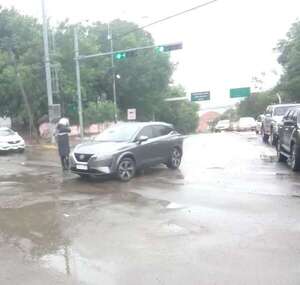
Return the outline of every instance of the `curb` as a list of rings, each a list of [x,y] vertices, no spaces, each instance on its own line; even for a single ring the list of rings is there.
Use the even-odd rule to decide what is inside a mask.
[[[56,145],[48,144],[43,144],[39,145],[26,145],[26,147],[30,147],[39,148],[53,150],[57,150],[57,146]]]

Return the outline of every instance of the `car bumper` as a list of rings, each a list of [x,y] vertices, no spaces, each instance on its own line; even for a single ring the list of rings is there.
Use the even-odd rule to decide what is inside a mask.
[[[223,131],[227,131],[230,129],[228,128],[216,128],[215,131],[219,132]]]
[[[114,172],[114,168],[112,167],[113,163],[113,159],[95,160],[91,159],[87,162],[83,162],[77,161],[73,154],[70,157],[70,166],[71,172],[75,173],[76,174],[83,174],[99,176],[104,175],[109,175],[113,173]]]
[[[9,151],[13,151],[24,150],[25,148],[25,144],[23,143],[20,143],[16,144],[0,144],[0,151],[2,152]]]
[[[239,126],[238,131],[255,131],[256,129],[256,127],[240,127]]]

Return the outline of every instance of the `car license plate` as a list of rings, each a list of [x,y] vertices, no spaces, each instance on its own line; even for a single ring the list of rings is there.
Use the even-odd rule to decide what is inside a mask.
[[[81,170],[88,170],[88,166],[87,165],[83,165],[77,164],[76,167],[76,169]]]

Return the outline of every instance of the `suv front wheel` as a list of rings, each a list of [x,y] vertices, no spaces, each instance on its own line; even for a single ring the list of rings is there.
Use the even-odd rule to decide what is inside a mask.
[[[292,144],[291,148],[290,165],[290,166],[293,171],[297,171],[300,170],[300,153],[295,144]]]
[[[268,143],[269,137],[269,135],[265,134],[264,126],[263,125],[261,130],[262,138],[262,139],[264,143]]]
[[[281,149],[281,144],[280,140],[278,140],[276,149],[277,151],[277,161],[280,162],[286,162],[287,159],[286,156],[285,156],[281,153],[282,147]]]
[[[120,162],[117,168],[117,176],[121,181],[126,182],[132,179],[134,176],[136,172],[136,168],[135,161],[130,157],[124,157]]]
[[[270,144],[273,146],[275,146],[277,142],[276,135],[274,133],[273,129],[271,129],[271,132],[269,140],[270,138]]]

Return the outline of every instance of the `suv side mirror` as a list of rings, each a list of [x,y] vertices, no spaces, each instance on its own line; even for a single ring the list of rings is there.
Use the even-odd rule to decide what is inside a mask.
[[[149,139],[148,136],[141,135],[143,136],[138,137],[136,141],[140,144],[143,142],[147,141]]]

